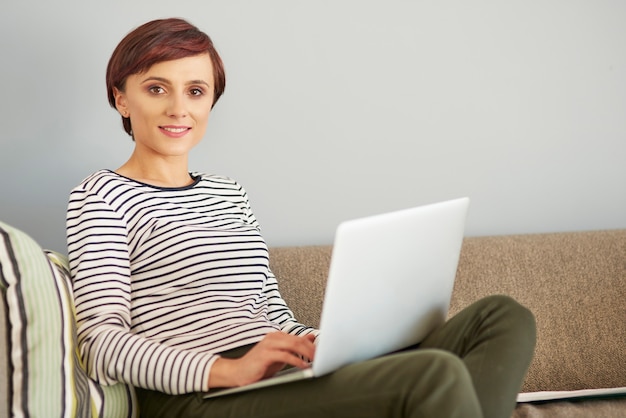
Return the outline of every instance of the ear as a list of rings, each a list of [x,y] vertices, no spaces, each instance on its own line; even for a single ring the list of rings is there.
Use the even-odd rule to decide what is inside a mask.
[[[126,96],[124,92],[114,87],[113,86],[113,90],[115,101],[115,106],[119,113],[124,117],[129,117],[130,113],[128,109],[128,105]]]

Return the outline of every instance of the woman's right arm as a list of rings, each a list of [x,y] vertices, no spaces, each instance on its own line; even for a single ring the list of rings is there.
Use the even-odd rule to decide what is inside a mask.
[[[70,262],[77,321],[78,343],[80,354],[91,377],[104,384],[123,382],[141,387],[173,394],[208,390],[208,381],[211,367],[218,357],[214,355],[174,349],[131,333],[131,286],[130,263],[127,228],[123,216],[117,212],[97,193],[78,187],[71,192],[68,206],[67,221],[68,254]]]

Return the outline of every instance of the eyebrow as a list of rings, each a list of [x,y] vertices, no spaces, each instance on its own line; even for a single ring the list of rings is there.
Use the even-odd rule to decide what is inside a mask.
[[[171,82],[167,79],[162,77],[154,76],[150,76],[143,80],[141,84],[151,81],[158,81],[167,84],[171,84]],[[202,84],[208,87],[210,87],[209,83],[203,80],[199,79],[195,80],[190,80],[184,84],[189,85]]]

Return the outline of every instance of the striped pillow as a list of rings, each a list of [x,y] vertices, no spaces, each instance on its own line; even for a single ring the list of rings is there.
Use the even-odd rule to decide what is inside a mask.
[[[76,347],[76,330],[67,262],[66,258],[56,253],[43,251],[29,236],[18,230],[0,222],[0,289],[2,293],[2,319],[7,332],[0,338],[5,338],[6,359],[7,371],[0,379],[7,379],[0,386],[8,390],[0,398],[6,398],[7,416],[76,417],[133,417],[138,415],[133,390],[122,384],[103,387],[89,379],[81,366]]]

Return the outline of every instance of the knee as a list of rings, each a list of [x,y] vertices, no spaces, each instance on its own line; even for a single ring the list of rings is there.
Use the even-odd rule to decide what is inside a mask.
[[[434,375],[437,375],[446,384],[443,385],[451,388],[460,387],[464,387],[467,385],[471,385],[471,378],[466,366],[462,359],[458,356],[447,351],[434,349],[436,350],[427,350],[430,364]]]
[[[376,364],[379,375],[369,372],[368,376],[372,382],[378,382],[385,381],[385,388],[384,392],[378,384],[375,391],[378,395],[391,396],[389,400],[394,405],[403,405],[403,409],[412,413],[411,416],[440,417],[459,417],[480,416],[480,407],[469,371],[461,358],[450,352],[441,349],[417,348],[371,361]],[[372,376],[381,376],[386,376],[385,380],[378,378],[372,380]]]
[[[521,304],[516,300],[510,296],[497,294],[485,297],[481,301],[487,309],[503,322],[507,324],[510,329],[517,330],[528,338],[534,340],[536,337],[536,324],[535,317],[531,310]]]
[[[439,384],[445,386],[450,386],[463,385],[463,382],[470,382],[471,380],[469,373],[465,364],[459,356],[447,350],[435,348],[420,348],[412,350],[408,350],[392,356],[385,361],[386,357],[381,357],[386,371],[391,364],[398,368],[394,371],[394,375],[404,374],[410,380],[415,378],[417,384],[425,381]]]
[[[492,295],[485,298],[486,302],[494,306],[496,310],[500,310],[506,314],[519,319],[519,320],[528,324],[531,328],[535,328],[535,319],[533,313],[526,307],[510,296],[497,294],[499,295]]]
[[[466,365],[460,357],[452,353],[442,350],[434,350],[430,353],[432,370],[436,377],[429,381],[433,382],[432,389],[442,394],[444,399],[448,402],[457,402],[461,405],[466,405],[469,409],[469,405],[475,405],[476,401],[476,395],[474,385],[469,371]],[[475,416],[471,414],[468,416]]]

